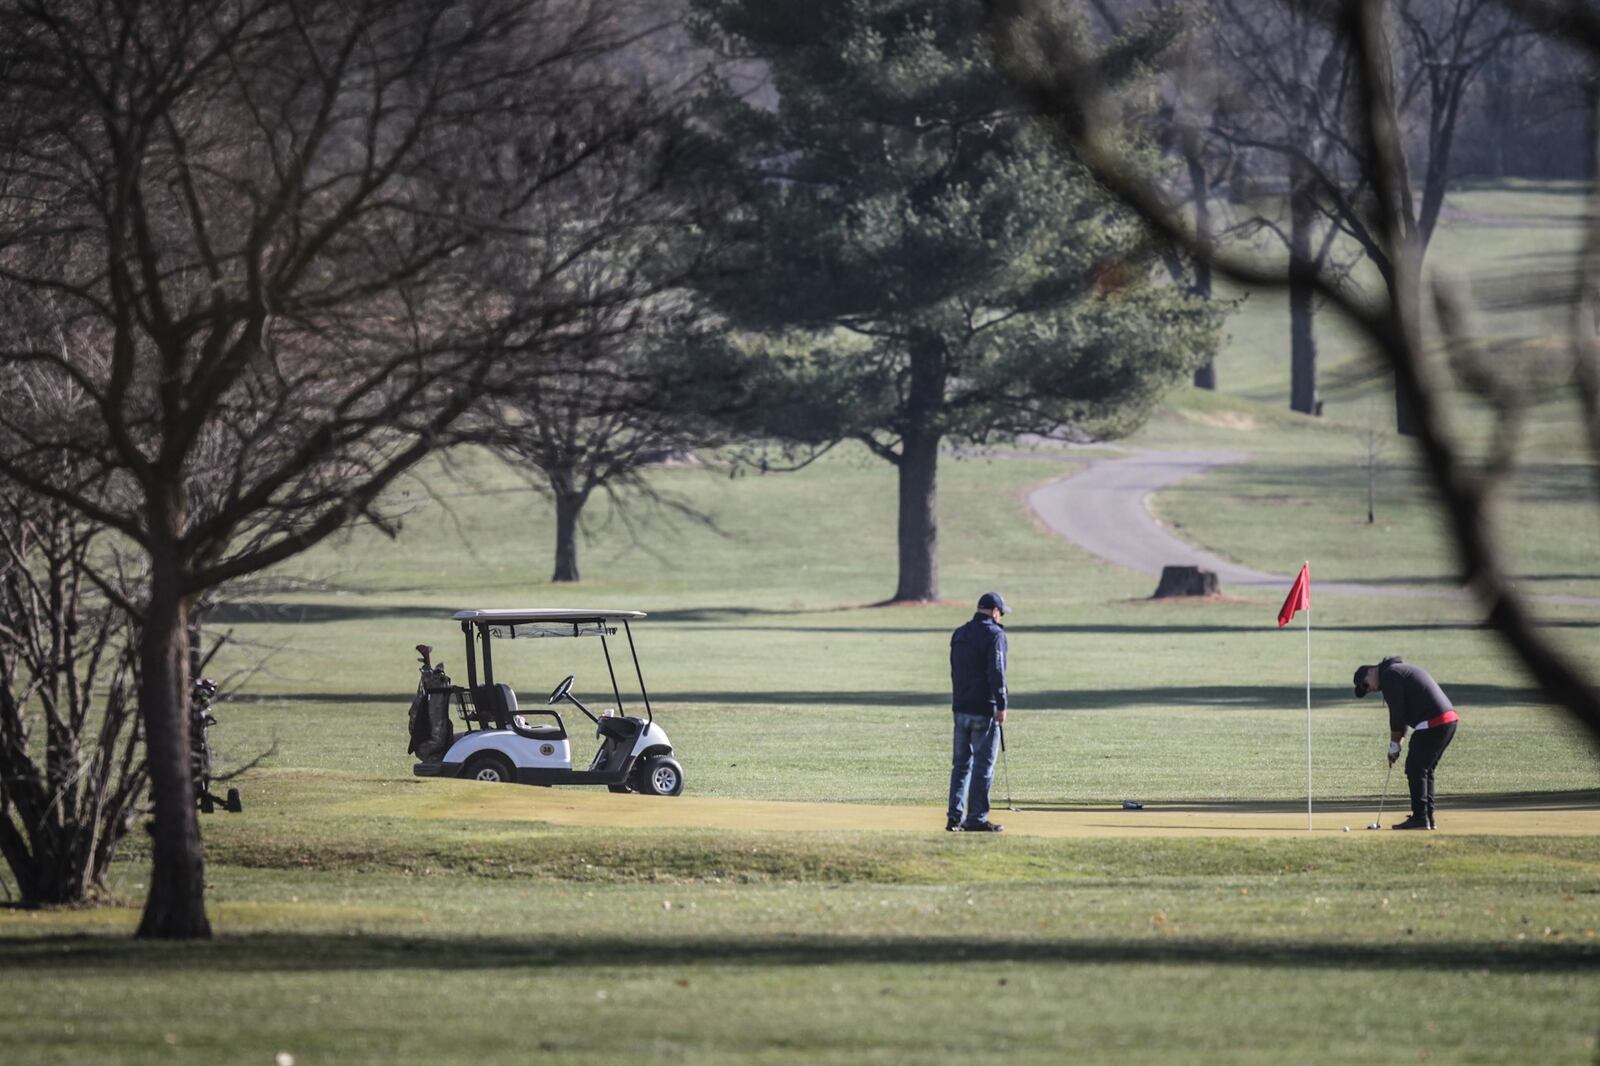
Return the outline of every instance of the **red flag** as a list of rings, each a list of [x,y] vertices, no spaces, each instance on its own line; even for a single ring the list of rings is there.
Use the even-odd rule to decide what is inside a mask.
[[[1278,614],[1278,624],[1280,628],[1288,624],[1299,610],[1310,608],[1310,581],[1309,564],[1305,563],[1297,576],[1289,593]]]

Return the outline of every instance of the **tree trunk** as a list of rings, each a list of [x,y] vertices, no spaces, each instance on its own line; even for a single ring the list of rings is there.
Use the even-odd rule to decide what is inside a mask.
[[[1288,292],[1291,344],[1291,410],[1307,414],[1318,414],[1317,353],[1313,327],[1316,266],[1311,249],[1315,219],[1315,207],[1310,198],[1309,181],[1296,165],[1291,174],[1290,197],[1291,230],[1290,237],[1290,276]]]
[[[188,676],[192,679],[203,676],[204,668],[204,619],[208,606],[197,600],[190,605],[186,613],[186,635],[188,662]]]
[[[1498,180],[1507,176],[1507,153],[1513,132],[1517,66],[1513,59],[1514,51],[1508,44],[1503,43],[1496,48],[1494,57],[1485,66],[1483,113],[1488,150],[1487,167],[1490,178]]]
[[[899,505],[898,526],[899,579],[894,601],[937,601],[939,591],[936,498],[936,480],[939,440],[938,434],[929,433],[905,438],[898,470]]]
[[[183,939],[210,938],[211,931],[205,908],[203,856],[192,780],[188,705],[187,602],[181,591],[181,575],[176,534],[178,523],[176,500],[153,500],[150,594],[140,632],[139,708],[145,724],[146,748],[154,811],[150,885],[137,937],[144,938]]]
[[[29,849],[27,841],[16,828],[11,819],[9,812],[0,815],[0,856],[4,857],[17,884],[22,903],[26,906],[32,906],[42,902],[36,863]]]
[[[556,538],[554,568],[552,582],[576,582],[580,580],[577,552],[578,521],[589,494],[558,485],[554,489],[556,508]]]
[[[1213,291],[1212,269],[1210,255],[1210,227],[1209,188],[1203,164],[1197,152],[1189,152],[1186,157],[1187,166],[1195,208],[1195,223],[1197,239],[1202,243],[1203,252],[1194,263],[1195,281],[1192,292],[1201,298],[1210,301]],[[1196,388],[1215,390],[1217,386],[1215,360],[1212,356],[1194,370],[1193,384]]]
[[[894,602],[925,602],[939,599],[936,495],[938,449],[942,435],[935,423],[944,405],[947,372],[945,340],[929,330],[918,330],[909,342],[910,374],[909,388],[904,401],[901,451],[898,460],[898,534],[899,576]]]
[[[1400,386],[1397,381],[1395,388],[1396,429],[1398,434],[1404,436],[1415,436],[1417,431],[1414,417],[1410,405],[1406,399]]]
[[[1418,372],[1423,373],[1421,333],[1419,324],[1422,304],[1421,249],[1415,244],[1401,245],[1394,259],[1392,273],[1388,277],[1392,328],[1408,338],[1407,342],[1418,355]],[[1394,393],[1397,433],[1402,436],[1416,436],[1419,430],[1416,416],[1399,378],[1396,374],[1394,381]]]

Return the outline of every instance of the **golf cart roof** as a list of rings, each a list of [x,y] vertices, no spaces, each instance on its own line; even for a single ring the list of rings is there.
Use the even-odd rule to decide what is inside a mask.
[[[646,617],[646,612],[608,609],[470,609],[456,612],[451,617],[459,621],[493,625],[514,625],[553,622],[563,623],[637,620]]]

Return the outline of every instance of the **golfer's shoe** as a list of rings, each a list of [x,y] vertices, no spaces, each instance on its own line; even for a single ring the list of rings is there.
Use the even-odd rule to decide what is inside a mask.
[[[963,828],[959,820],[955,819],[948,819],[945,827],[945,831],[950,832],[962,832]]]
[[[1004,828],[1001,824],[986,820],[985,821],[963,824],[961,827],[962,831],[969,832],[1002,832]]]
[[[1424,830],[1434,828],[1432,824],[1426,819],[1413,815],[1391,827],[1397,830],[1410,830],[1419,829]]]

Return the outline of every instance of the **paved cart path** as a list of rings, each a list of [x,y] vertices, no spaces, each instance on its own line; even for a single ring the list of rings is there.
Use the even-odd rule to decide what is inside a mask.
[[[1219,466],[1246,462],[1250,456],[1244,452],[1196,450],[1171,451],[1139,450],[1119,458],[1091,456],[1085,468],[1033,490],[1028,497],[1029,505],[1050,530],[1090,553],[1122,567],[1157,577],[1166,565],[1191,565],[1214,571],[1223,586],[1249,589],[1266,588],[1286,592],[1295,572],[1272,574],[1231,562],[1179,538],[1150,513],[1146,501],[1154,493]],[[1382,597],[1466,597],[1462,589],[1318,581],[1313,561],[1313,581],[1315,592]],[[1568,595],[1536,595],[1527,599],[1544,604],[1600,606],[1600,598]]]
[[[539,788],[436,780],[427,784],[428,794],[407,796],[409,812],[397,809],[393,798],[356,801],[345,808],[455,820],[522,821],[615,828],[690,828],[741,831],[841,832],[846,831],[943,832],[943,807],[752,800],[688,796],[664,798],[617,794],[591,788]],[[1273,803],[1153,803],[1133,812],[1112,806],[1027,806],[1017,813],[997,807],[992,816],[1014,834],[1038,837],[1286,837],[1307,833],[1304,802]],[[1600,835],[1600,791],[1452,799],[1439,810],[1440,834]],[[1339,800],[1314,813],[1315,833],[1340,833],[1347,824],[1353,837],[1374,819],[1376,803]],[[1402,818],[1391,797],[1384,820],[1385,826]],[[1385,833],[1401,841],[1413,834]]]

